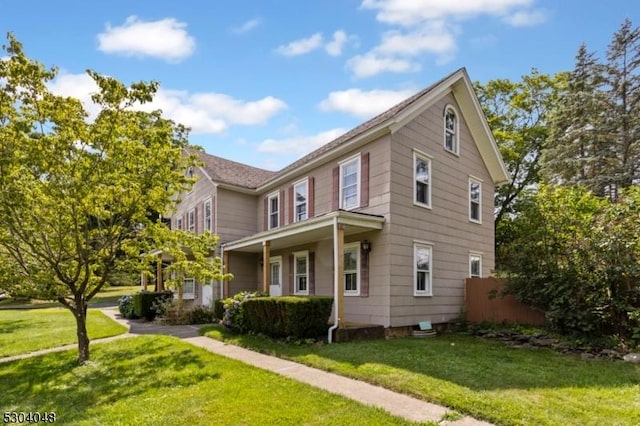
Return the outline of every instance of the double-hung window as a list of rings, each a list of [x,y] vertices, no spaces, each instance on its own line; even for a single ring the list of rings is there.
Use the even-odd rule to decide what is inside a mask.
[[[176,219],[176,229],[178,230],[182,230],[183,228],[183,221],[181,217]]]
[[[213,231],[212,208],[212,201],[213,200],[209,199],[204,202],[203,209],[204,210],[203,215],[203,227],[204,231],[214,232]]]
[[[183,279],[182,290],[183,295],[183,299],[194,299],[195,297],[195,279],[193,278],[188,277]]]
[[[308,218],[308,180],[305,180],[294,185],[294,222],[305,220]]]
[[[350,159],[340,164],[340,208],[343,209],[348,210],[359,207],[360,191],[360,154],[355,158]]]
[[[414,243],[414,296],[432,296],[432,247],[429,245],[418,243]]]
[[[444,148],[449,151],[455,154],[459,154],[459,150],[458,119],[457,114],[455,110],[452,106],[448,105],[445,109],[444,114]]]
[[[344,295],[355,296],[360,295],[360,242],[357,242],[344,245]]]
[[[308,251],[302,251],[293,253],[294,259],[294,294],[299,295],[309,295],[309,256]]]
[[[481,182],[479,179],[471,178],[469,180],[469,220],[477,223],[481,223]]]
[[[268,197],[268,229],[274,229],[279,226],[280,214],[280,200],[279,193],[275,193]]]
[[[473,252],[469,254],[469,276],[473,278],[474,277],[480,278],[482,275],[482,253],[473,253]]]
[[[425,207],[431,207],[431,160],[429,156],[414,151],[414,204]]]
[[[187,216],[188,220],[188,230],[192,232],[195,232],[195,211],[194,209],[190,209]]]

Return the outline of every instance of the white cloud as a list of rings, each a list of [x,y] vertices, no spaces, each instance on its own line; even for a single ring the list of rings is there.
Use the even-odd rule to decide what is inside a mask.
[[[195,39],[186,32],[186,24],[173,18],[166,18],[161,20],[145,22],[140,20],[135,16],[129,16],[123,25],[113,27],[109,24],[106,25],[106,31],[98,35],[99,44],[98,49],[103,52],[121,54],[128,56],[149,56],[165,60],[169,62],[178,62],[190,56],[195,50]]]
[[[245,22],[239,26],[232,29],[232,32],[239,35],[248,33],[260,25],[262,21],[261,18],[255,18]]]
[[[350,69],[357,78],[364,78],[373,76],[380,73],[387,72],[403,73],[410,72],[415,72],[420,70],[420,65],[410,60],[394,57],[389,57],[381,56],[374,51],[361,55],[356,55],[347,62],[347,68]]]
[[[264,153],[289,154],[293,154],[300,157],[312,151],[344,134],[346,130],[341,128],[337,128],[314,135],[306,136],[298,136],[281,139],[267,139],[260,143],[258,147],[258,151]]]
[[[522,8],[530,6],[534,0],[474,0],[454,1],[432,0],[363,0],[360,7],[377,11],[377,19],[381,22],[404,26],[411,26],[425,21],[449,18],[456,18],[460,19],[469,18],[484,14],[489,15],[503,16],[508,14],[515,8]]]
[[[443,54],[456,50],[456,41],[452,32],[443,24],[425,26],[410,32],[390,31],[383,34],[382,41],[374,50],[383,55],[416,56],[426,53]]]
[[[171,90],[160,88],[154,98],[153,102],[139,106],[140,110],[148,111],[159,109],[163,111],[164,116],[192,128],[193,134],[216,134],[222,132],[232,125],[245,125],[249,126],[263,124],[287,107],[285,102],[277,98],[269,96],[253,101],[247,101],[234,98],[228,95],[212,92],[194,93],[178,90]],[[99,108],[91,102],[91,93],[97,92],[98,88],[90,77],[85,74],[75,74],[61,73],[50,85],[50,89],[56,94],[74,97],[81,100],[90,114],[90,118],[95,118]]]
[[[325,49],[329,55],[334,56],[339,56],[342,54],[342,50],[345,44],[349,40],[347,35],[343,30],[339,30],[334,32],[332,41],[329,42],[325,45]]]
[[[296,40],[288,44],[279,46],[276,50],[277,53],[286,56],[297,56],[305,54],[322,47],[323,43],[323,37],[321,33],[316,33],[311,36],[307,38]]]
[[[362,119],[368,119],[386,110],[412,95],[416,91],[410,90],[400,90],[396,91],[386,90],[379,90],[363,91],[359,89],[347,89],[349,90],[331,92],[328,97],[319,104],[320,109],[327,111],[340,111]]]
[[[543,23],[547,20],[547,16],[544,12],[540,10],[535,10],[529,11],[521,10],[523,11],[518,11],[510,15],[504,17],[503,20],[510,25],[516,27],[533,26],[538,24]]]

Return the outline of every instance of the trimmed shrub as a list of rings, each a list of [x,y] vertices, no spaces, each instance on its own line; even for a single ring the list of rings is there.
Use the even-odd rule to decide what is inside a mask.
[[[245,301],[253,298],[262,296],[262,292],[242,292],[224,300],[224,314],[222,324],[234,331],[238,333],[244,333],[248,331],[247,325],[245,319],[243,305]]]
[[[225,310],[224,305],[224,299],[216,299],[214,302],[213,311],[215,320],[216,319],[222,321],[223,319]]]
[[[173,299],[173,294],[171,291],[157,292],[143,292],[134,294],[134,314],[145,319],[151,322],[157,315],[161,314],[157,307]]]
[[[208,324],[216,322],[216,320],[213,309],[205,306],[197,306],[192,309],[186,312],[186,320],[188,324]]]
[[[119,300],[118,307],[119,311],[123,317],[129,319],[133,319],[138,318],[135,313],[134,304],[134,295],[123,295]]]
[[[246,328],[256,333],[262,333],[274,337],[287,337],[304,338],[317,337],[327,332],[329,319],[333,302],[333,298],[320,296],[308,297],[274,297],[258,298],[247,300],[243,303],[244,317]]]

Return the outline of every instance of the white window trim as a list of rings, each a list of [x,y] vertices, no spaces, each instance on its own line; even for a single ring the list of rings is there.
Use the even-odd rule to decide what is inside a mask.
[[[280,193],[279,191],[269,195],[267,198],[267,230],[277,229],[280,224],[280,216],[282,213],[282,209],[280,197]],[[276,226],[272,226],[271,222],[271,218],[274,213],[271,209],[272,205],[271,204],[271,199],[277,199],[278,209],[275,213],[277,217]]]
[[[187,211],[187,230],[191,232],[195,232],[196,226],[196,224],[195,209],[193,208]]]
[[[305,220],[309,218],[309,182],[308,178],[306,178],[293,184],[293,193],[294,197],[293,208],[293,222],[299,222]],[[298,203],[296,195],[296,188],[301,185],[306,185],[306,199],[304,203]],[[302,204],[306,205],[305,213],[305,217],[301,219],[298,219],[297,211],[297,207]]]
[[[213,232],[213,205],[212,200],[213,199],[209,198],[203,202],[203,214],[202,212],[203,220],[203,227],[202,225],[203,232],[206,231]],[[209,205],[210,214],[209,221],[209,228],[207,228],[207,218],[206,214],[207,210],[207,205]]]
[[[283,278],[283,274],[282,267],[283,269],[282,260],[282,256],[273,256],[275,257],[270,257],[269,262],[269,269],[270,279],[271,277],[271,265],[274,264],[278,264],[280,265],[279,272],[279,281],[281,288],[283,284],[282,280]],[[270,281],[270,285],[272,285],[271,279]]]
[[[355,155],[344,160],[339,162],[339,209],[350,210],[356,209],[360,207],[361,189],[361,154],[359,153]],[[356,192],[357,205],[347,208],[344,206],[343,187],[343,171],[346,165],[347,165],[355,161],[357,164]]]
[[[432,197],[431,199],[432,189],[432,156],[415,149],[413,151],[413,204],[420,207],[431,209],[432,204]],[[428,185],[427,202],[426,204],[418,201],[417,198],[417,185],[416,166],[416,162],[418,158],[428,163],[429,173]]]
[[[420,242],[414,242],[413,247],[413,290],[414,296],[419,297],[431,297],[433,294],[432,287],[433,289],[433,245],[427,244]],[[429,279],[426,285],[426,289],[423,291],[417,291],[417,278],[418,274],[416,252],[418,248],[425,248],[429,250]]]
[[[179,230],[183,230],[183,222],[182,217],[177,217],[176,220],[176,229]]]
[[[469,253],[469,277],[473,277],[482,278],[482,269],[483,257],[483,253],[479,252],[471,251]],[[475,277],[472,273],[472,260],[475,256],[479,258],[479,275],[475,275]]]
[[[452,104],[447,104],[444,109],[443,120],[443,146],[446,151],[455,155],[459,157],[460,143],[459,128],[460,116],[456,108]],[[454,128],[454,150],[449,149],[447,148],[446,139],[447,132],[448,132],[446,124],[446,116],[449,109],[453,112],[455,117]]]
[[[346,269],[343,270],[343,276],[342,280],[343,292],[344,296],[360,296],[361,288],[361,252],[360,248],[361,244],[359,240],[358,242],[349,243],[344,245],[344,249],[345,253],[348,249],[356,249],[357,256],[356,265],[356,278],[357,276],[356,285],[356,290],[346,290],[346,284],[345,279]]]
[[[190,277],[185,277],[184,279],[183,277],[182,289],[183,293],[182,298],[185,300],[190,300],[195,299],[196,283],[194,278]],[[186,292],[185,290],[187,281],[192,282],[193,284],[193,291],[191,292]]]
[[[294,289],[294,295],[309,295],[310,280],[309,273],[309,251],[300,251],[292,253],[294,257],[293,267]],[[306,259],[306,274],[297,274],[297,261],[298,257],[303,257],[303,255]],[[298,275],[306,276],[306,291],[299,291],[298,286],[297,279]]]
[[[468,213],[469,221],[478,224],[482,224],[482,180],[474,177],[473,176],[469,176],[468,186],[467,191],[468,189],[468,198],[469,202],[468,207]],[[472,202],[474,202],[471,197],[471,183],[475,183],[479,185],[479,189],[478,212],[478,219],[472,218]]]

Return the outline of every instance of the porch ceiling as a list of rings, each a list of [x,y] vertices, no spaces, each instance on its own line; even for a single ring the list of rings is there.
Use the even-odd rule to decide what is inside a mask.
[[[343,225],[345,236],[369,231],[382,229],[385,219],[381,216],[358,213],[339,210],[307,220],[288,225],[277,229],[263,232],[238,240],[222,244],[224,251],[231,251],[253,253],[261,253],[263,249],[263,242],[270,241],[270,249],[275,250],[300,245],[311,242],[333,238],[333,227],[336,220],[338,224]]]

